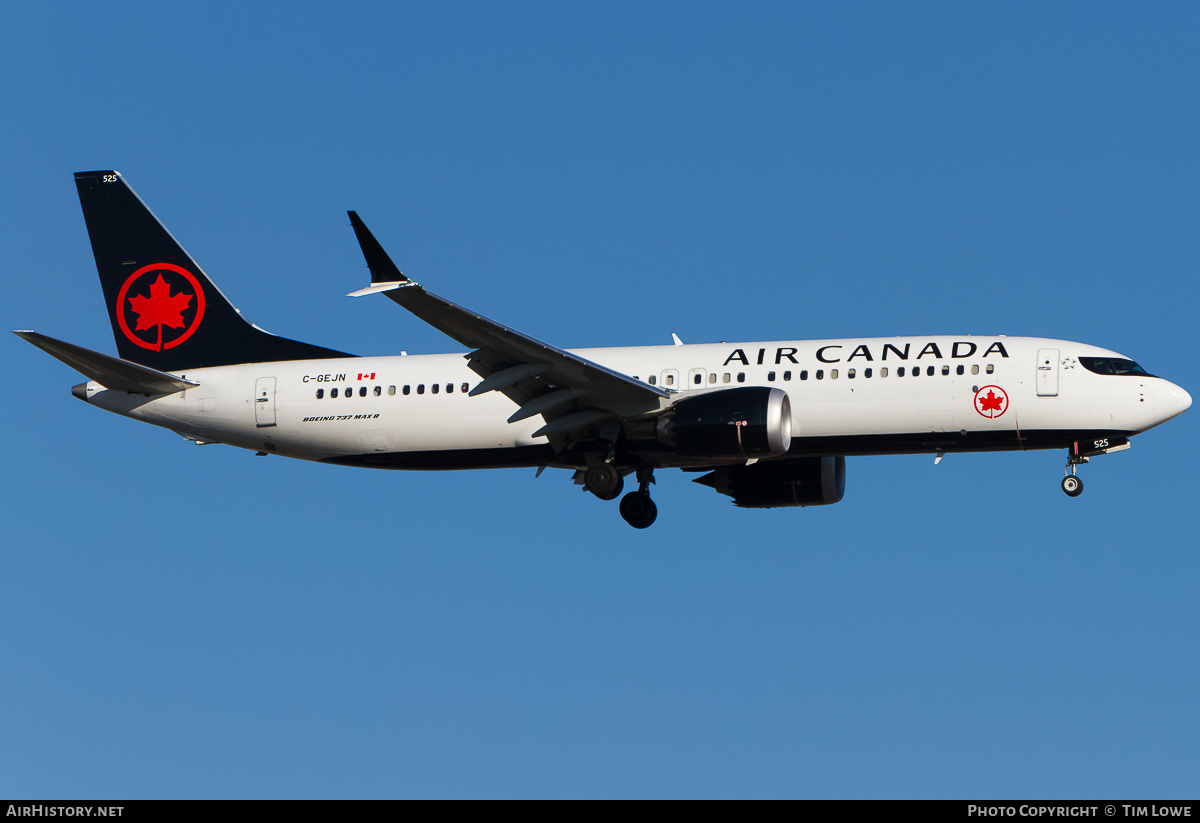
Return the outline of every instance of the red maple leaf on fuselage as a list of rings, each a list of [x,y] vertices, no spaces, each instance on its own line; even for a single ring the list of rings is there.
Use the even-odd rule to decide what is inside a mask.
[[[1003,398],[996,396],[994,391],[989,391],[987,395],[980,398],[980,409],[983,411],[1000,411],[1003,402]]]
[[[181,293],[170,295],[171,285],[164,280],[161,271],[156,279],[149,287],[149,296],[134,296],[129,298],[129,308],[138,315],[135,331],[147,330],[159,326],[159,339],[158,344],[161,350],[163,325],[173,328],[181,328],[186,325],[181,313],[190,306],[193,295]]]

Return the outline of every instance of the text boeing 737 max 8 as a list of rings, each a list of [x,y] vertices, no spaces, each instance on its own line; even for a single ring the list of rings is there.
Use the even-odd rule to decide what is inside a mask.
[[[1083,490],[1075,468],[1092,456],[1127,449],[1130,438],[1189,409],[1189,393],[1114,352],[1079,343],[1037,338],[947,336],[681,345],[565,350],[529,337],[431,294],[400,272],[354,211],[349,215],[373,279],[353,297],[379,292],[469,349],[467,354],[361,357],[272,335],[247,322],[114,170],[74,175],[116,339],[119,359],[27,330],[17,334],[90,378],[71,392],[92,405],[172,430],[197,443],[223,443],[269,454],[361,467],[426,470],[526,467],[574,469],[575,480],[602,500],[615,499],[631,473],[639,486],[620,501],[621,517],[638,529],[653,524],[657,510],[648,493],[655,469],[671,467],[706,473],[695,480],[749,508],[823,505],[842,500],[847,456],[1066,448],[1069,460],[1061,488],[1073,497]]]

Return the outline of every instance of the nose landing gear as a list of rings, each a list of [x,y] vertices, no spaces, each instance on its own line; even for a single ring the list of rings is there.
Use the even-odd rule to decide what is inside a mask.
[[[1079,455],[1073,452],[1069,451],[1068,461],[1065,468],[1066,475],[1061,483],[1061,487],[1064,493],[1071,497],[1078,497],[1083,492],[1083,484],[1081,479],[1076,475],[1076,466],[1088,463],[1088,457]]]
[[[637,529],[646,529],[655,522],[657,515],[657,508],[649,494],[649,485],[654,483],[653,472],[649,469],[638,469],[637,476],[639,487],[637,491],[631,492],[623,497],[619,505],[619,510],[622,517],[628,524]]]

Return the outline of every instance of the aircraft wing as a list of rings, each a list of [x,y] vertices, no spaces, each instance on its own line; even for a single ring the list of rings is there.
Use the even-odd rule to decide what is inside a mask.
[[[473,396],[494,390],[501,391],[521,407],[508,420],[514,422],[541,414],[547,423],[534,435],[562,436],[660,410],[670,393],[538,340],[441,298],[403,275],[354,210],[348,213],[372,276],[372,285],[349,296],[383,293],[404,308],[473,351],[467,355],[470,368],[484,379],[469,393]]]

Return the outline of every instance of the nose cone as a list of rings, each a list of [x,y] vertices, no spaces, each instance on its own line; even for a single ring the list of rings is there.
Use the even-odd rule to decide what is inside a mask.
[[[1154,409],[1158,424],[1176,417],[1191,407],[1192,400],[1190,394],[1180,387],[1165,380],[1159,380],[1156,385],[1154,397]]]

